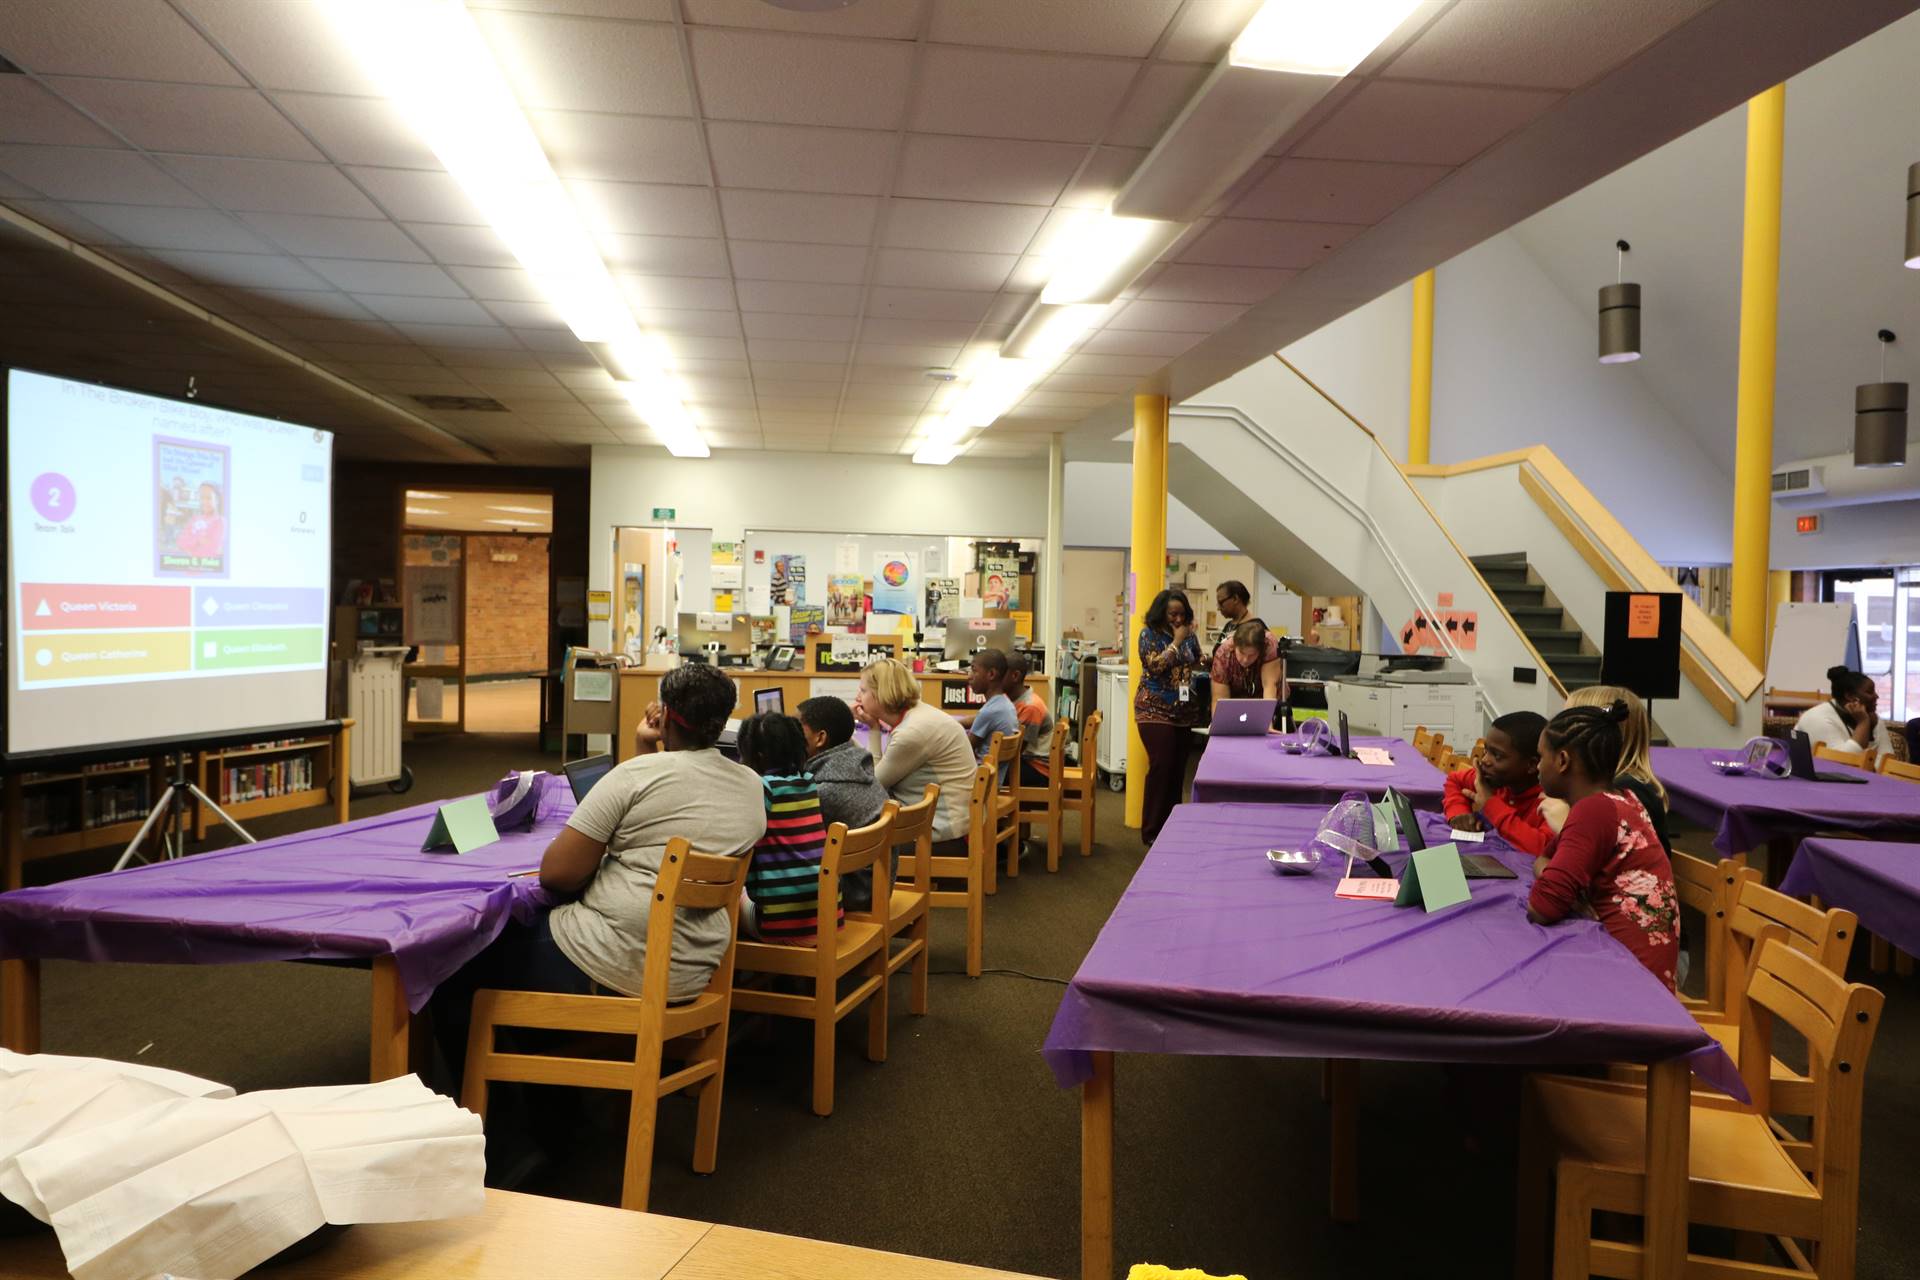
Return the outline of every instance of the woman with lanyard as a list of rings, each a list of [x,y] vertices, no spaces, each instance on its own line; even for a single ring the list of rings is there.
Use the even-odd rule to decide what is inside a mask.
[[[1182,794],[1192,729],[1205,722],[1208,713],[1203,701],[1192,696],[1191,679],[1206,658],[1194,633],[1194,617],[1187,597],[1179,590],[1162,590],[1147,609],[1136,643],[1143,673],[1133,703],[1135,721],[1147,756],[1148,769],[1142,827],[1143,838],[1150,847]]]

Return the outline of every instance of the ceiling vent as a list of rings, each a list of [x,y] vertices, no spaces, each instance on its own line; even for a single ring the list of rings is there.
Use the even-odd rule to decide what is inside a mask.
[[[411,398],[427,409],[442,411],[462,411],[502,413],[507,411],[505,406],[496,400],[488,397],[430,394],[415,394]]]
[[[1823,467],[1801,464],[1776,470],[1772,475],[1772,493],[1778,498],[1797,498],[1823,494],[1827,492]]]

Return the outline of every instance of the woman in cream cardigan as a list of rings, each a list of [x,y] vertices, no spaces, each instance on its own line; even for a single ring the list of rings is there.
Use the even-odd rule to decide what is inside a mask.
[[[875,779],[904,805],[920,802],[929,781],[940,787],[932,836],[938,842],[966,837],[972,782],[977,762],[966,732],[958,720],[921,700],[920,684],[906,665],[894,658],[880,658],[864,668],[853,709],[856,719],[868,726],[876,758]],[[880,747],[882,731],[888,736],[884,748]]]

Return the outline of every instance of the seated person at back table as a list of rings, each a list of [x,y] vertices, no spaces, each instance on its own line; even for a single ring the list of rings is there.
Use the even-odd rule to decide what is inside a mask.
[[[1831,699],[1807,710],[1796,721],[1794,729],[1808,734],[1811,745],[1823,745],[1832,750],[1860,754],[1869,750],[1883,754],[1893,747],[1889,730],[1877,715],[1878,691],[1870,677],[1841,665],[1828,669]]]
[[[1548,843],[1546,855],[1535,859],[1536,878],[1527,903],[1527,918],[1537,924],[1552,924],[1587,910],[1669,989],[1674,987],[1679,954],[1680,920],[1671,863],[1637,798],[1611,788],[1621,752],[1621,727],[1630,713],[1625,703],[1616,701],[1610,708],[1570,707],[1557,714],[1542,732],[1538,746],[1540,783],[1547,794],[1570,805],[1565,827]]]
[[[1004,691],[1009,665],[1006,653],[993,647],[974,652],[968,680],[968,690],[986,697],[986,702],[979,708],[967,730],[976,759],[983,757],[995,733],[1017,738],[1020,734],[1019,723],[1012,704]]]
[[[1027,681],[1032,667],[1031,660],[1023,653],[1016,651],[1008,656],[1008,671],[1002,690],[1011,702],[1023,739],[1020,780],[1022,786],[1039,787],[1048,785],[1047,768],[1053,746],[1055,727],[1054,717],[1045,702]]]
[[[758,713],[741,724],[736,738],[742,764],[759,774],[764,790],[765,832],[755,847],[740,917],[742,933],[757,940],[808,946],[816,940],[820,921],[820,867],[827,838],[827,823],[823,820],[819,791],[805,769],[805,737],[800,721],[783,713]],[[844,918],[836,889],[834,908],[837,924]]]
[[[645,959],[647,926],[657,872],[669,838],[685,836],[699,852],[730,856],[749,855],[766,828],[761,781],[752,771],[724,758],[714,746],[736,703],[733,681],[711,665],[689,665],[667,672],[660,682],[661,700],[649,706],[635,735],[639,753],[615,766],[594,785],[541,857],[539,884],[560,903],[525,924],[509,923],[501,935],[438,988],[431,1003],[433,1026],[458,1088],[474,991],[494,987],[586,995],[596,985],[637,997]],[[688,1000],[702,992],[731,940],[723,909],[678,912],[668,986],[669,1000]]]
[[[819,795],[822,817],[829,826],[838,820],[854,831],[877,820],[890,795],[876,778],[873,758],[868,748],[853,740],[855,721],[851,708],[839,697],[823,696],[806,699],[797,708],[808,751],[804,769],[812,778]],[[843,903],[858,910],[866,908],[871,902],[871,874],[864,870],[845,877],[842,882]]]
[[[1540,733],[1548,722],[1536,712],[1520,711],[1498,717],[1489,728],[1480,763],[1447,775],[1443,792],[1443,811],[1453,829],[1469,831],[1493,830],[1515,848],[1536,856],[1544,852],[1552,832],[1541,814],[1542,793],[1538,777],[1539,764],[1538,747]]]

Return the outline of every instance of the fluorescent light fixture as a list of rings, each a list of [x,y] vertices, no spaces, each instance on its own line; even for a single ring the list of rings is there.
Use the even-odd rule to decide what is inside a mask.
[[[1003,344],[1002,353],[1007,357],[1051,361],[1059,358],[1097,324],[1107,309],[1106,305],[1092,303],[1060,304],[1035,302]]]
[[[1345,76],[1370,55],[1418,7],[1421,0],[1267,0],[1232,44],[1227,61],[1233,66],[1333,77]]]
[[[534,522],[519,520],[488,518],[483,523],[521,528],[530,527]]]
[[[498,511],[521,514],[545,516],[550,514],[549,509],[524,506],[489,504],[488,509]]]
[[[947,465],[964,450],[957,444],[926,441],[912,456],[911,461],[916,464],[925,465]]]
[[[408,490],[406,495],[409,499],[444,500],[448,499],[450,495],[436,492]]]
[[[1184,223],[1109,215],[1096,221],[1066,252],[1041,295],[1041,301],[1049,304],[1110,303],[1186,229]]]
[[[948,419],[962,430],[988,426],[1020,401],[1050,367],[1051,361],[1000,358],[985,367],[960,395],[949,412]]]
[[[628,401],[656,433],[671,454],[683,457],[708,457],[710,451],[681,400],[667,379],[660,377],[643,382],[620,381],[616,384]]]
[[[447,513],[444,510],[435,508],[408,506],[405,509],[407,514],[422,515],[443,515]]]

